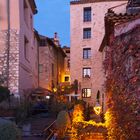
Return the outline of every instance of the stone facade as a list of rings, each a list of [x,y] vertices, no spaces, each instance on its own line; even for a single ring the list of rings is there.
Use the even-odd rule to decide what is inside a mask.
[[[18,78],[19,72],[18,74],[19,70],[19,46],[18,48],[19,44],[19,33],[18,31],[13,29],[14,30],[10,30],[10,36],[9,45],[10,43],[9,50],[9,59],[7,55],[8,55],[8,45],[7,32],[9,31],[1,31],[0,36],[2,39],[1,38],[0,48],[2,48],[0,54],[1,55],[0,64],[2,70],[1,73],[2,77],[3,77],[7,78],[5,79],[3,84],[5,85],[3,86],[7,86],[7,83],[9,87],[9,88],[12,93],[18,93]],[[8,72],[8,76],[7,74]],[[8,79],[8,83],[7,82]]]
[[[66,55],[64,63],[64,69],[65,69],[63,82],[70,82],[70,48],[66,46],[64,46],[63,48],[63,52],[64,51]]]
[[[38,87],[38,40],[35,34],[33,27],[33,15],[36,14],[36,6],[34,0],[29,0],[31,1],[25,0],[13,0],[12,2],[6,1],[0,1],[1,10],[0,15],[1,18],[0,23],[0,75],[0,79],[2,79],[4,86],[8,86],[12,95],[12,93],[17,97],[23,97],[25,93],[29,93],[29,91]],[[28,56],[28,61],[27,58],[27,54]]]
[[[104,54],[98,51],[104,36],[104,17],[107,12],[108,8],[118,7],[114,9],[116,12],[120,12],[124,13],[126,10],[126,1],[121,1],[117,0],[119,1],[91,1],[71,2],[70,11],[71,14],[70,17],[71,30],[70,28],[71,34],[71,44],[70,48],[71,54],[70,58],[71,62],[71,66],[70,70],[71,74],[71,82],[73,82],[76,78],[79,82],[79,95],[80,93],[82,98],[82,89],[87,88],[91,89],[91,97],[89,98],[83,98],[84,100],[88,102],[92,105],[96,105],[97,92],[100,91],[100,103],[102,104],[104,101],[104,85],[105,77],[102,63],[104,59]],[[83,18],[84,8],[87,8],[91,8],[91,21],[89,22],[84,22]],[[85,39],[83,39],[83,29],[85,28],[91,28],[91,38]],[[83,78],[83,68],[87,68],[85,67],[91,68],[91,73],[90,78]],[[91,57],[87,59],[83,59],[83,52],[85,48],[90,48],[91,50]]]
[[[59,83],[61,83],[64,77],[64,62],[65,54],[59,45],[59,42],[55,43],[54,39],[53,39],[43,36],[40,35],[40,39],[39,56],[39,86],[43,88],[47,89],[51,91],[59,85]]]
[[[108,41],[108,51],[106,52],[105,67],[107,74],[106,87],[107,103],[108,111],[111,116],[110,122],[114,122],[114,124],[110,123],[108,127],[109,133],[109,137],[115,139],[119,139],[123,138],[125,140],[135,140],[139,139],[140,135],[140,123],[139,125],[140,117],[140,94],[139,96],[140,90],[139,86],[140,80],[140,50],[139,52],[140,46],[139,47],[140,41],[140,21],[140,16],[139,14],[139,18],[132,15],[130,16],[126,14],[121,17],[117,20],[116,21],[114,25],[114,30],[111,31],[108,35],[110,39]],[[124,22],[124,16],[126,16],[129,18],[125,18],[126,21]],[[118,16],[113,16],[116,17]]]

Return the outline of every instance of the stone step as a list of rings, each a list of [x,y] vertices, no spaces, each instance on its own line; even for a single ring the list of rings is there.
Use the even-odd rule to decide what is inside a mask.
[[[92,135],[84,139],[87,140],[104,140],[104,137],[102,133],[93,133]]]

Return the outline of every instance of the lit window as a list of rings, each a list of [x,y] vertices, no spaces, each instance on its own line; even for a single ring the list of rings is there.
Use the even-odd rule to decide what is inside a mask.
[[[83,77],[86,78],[90,78],[91,74],[91,68],[83,68]]]
[[[87,39],[91,38],[91,28],[84,28],[83,31],[83,39]]]
[[[82,97],[85,98],[90,98],[91,96],[91,89],[89,88],[83,88],[82,91]]]
[[[88,7],[84,8],[84,10],[83,17],[84,15],[83,19],[84,17],[84,22],[88,22],[91,21],[91,7]]]
[[[83,58],[86,59],[90,58],[91,56],[91,48],[84,48],[83,51]]]

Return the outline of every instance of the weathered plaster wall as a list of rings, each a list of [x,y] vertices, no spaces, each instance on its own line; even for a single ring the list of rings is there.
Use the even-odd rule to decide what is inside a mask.
[[[114,33],[115,31],[115,36],[118,36],[124,33],[126,33],[130,30],[137,26],[138,24],[139,26],[140,20],[140,19],[136,19],[134,20],[130,21],[132,22],[127,22],[122,24],[116,25],[115,29]]]

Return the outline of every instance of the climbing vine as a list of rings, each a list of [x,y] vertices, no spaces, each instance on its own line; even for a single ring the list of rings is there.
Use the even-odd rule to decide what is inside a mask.
[[[109,140],[138,140],[140,136],[139,130],[140,126],[140,94],[139,96],[140,91],[139,87],[140,81],[140,44],[140,38],[139,34],[140,30],[140,27],[137,27],[137,28],[130,32],[126,34],[124,34],[118,37],[114,38],[113,42],[111,42],[110,46],[110,50],[105,54],[107,54],[105,62],[105,69],[107,73],[108,71],[108,76],[106,82],[106,86],[107,102],[108,110],[105,116],[106,121],[106,125],[108,129],[108,134]]]

